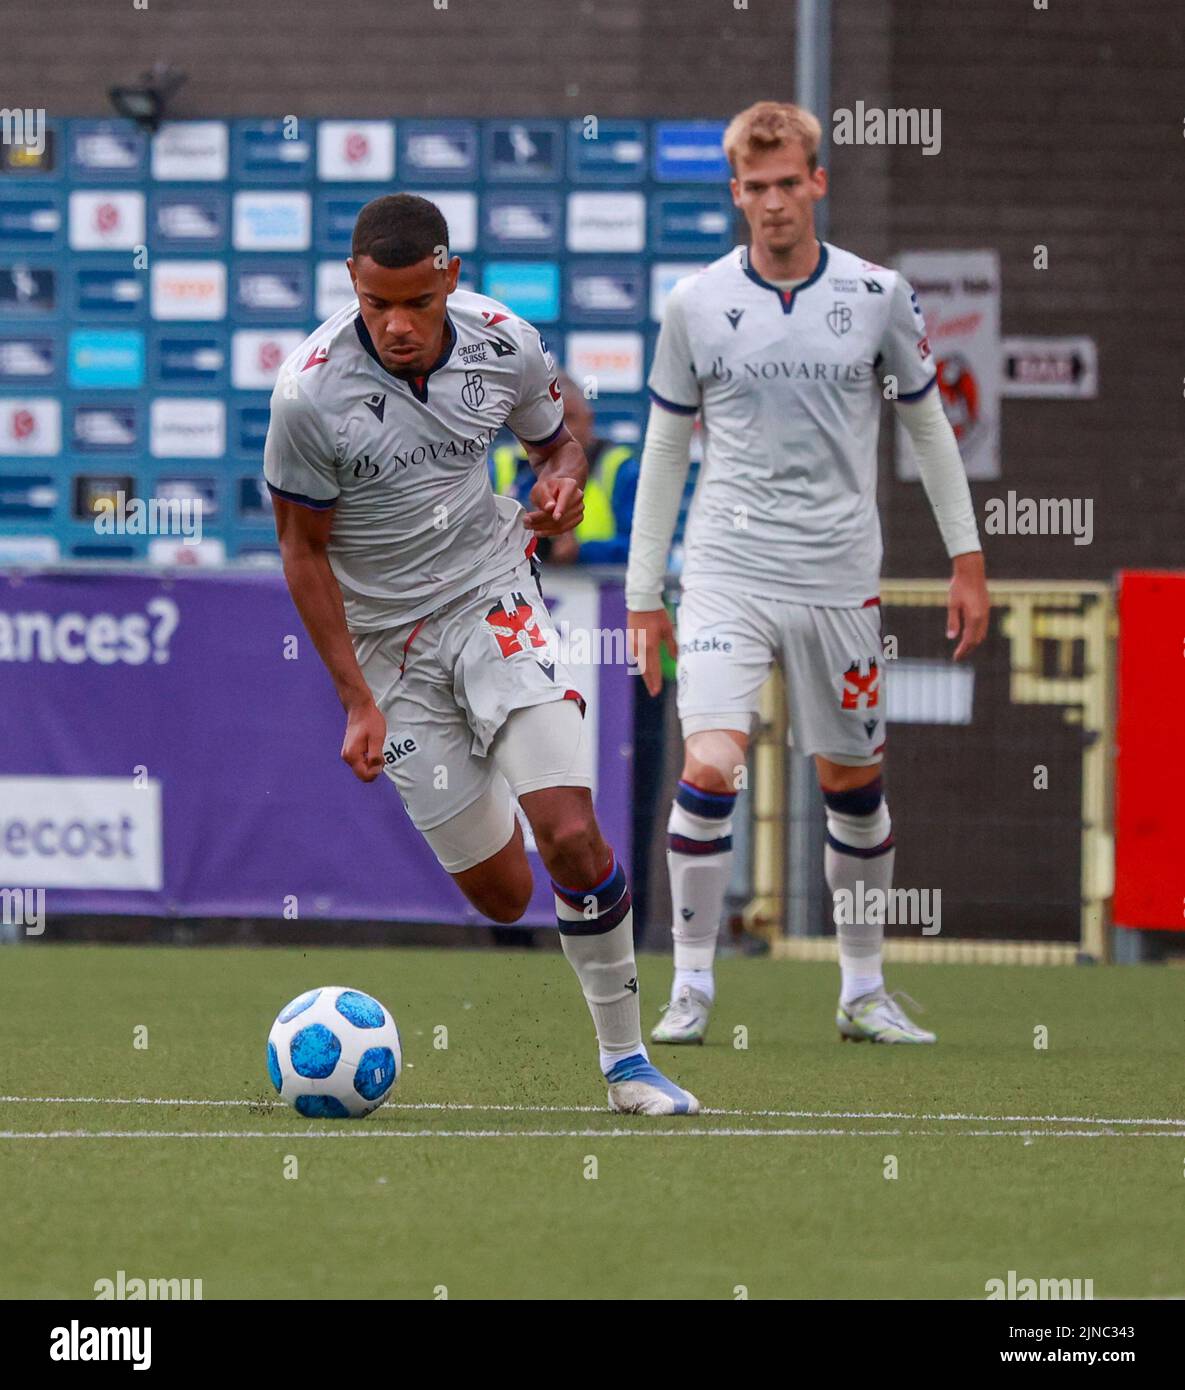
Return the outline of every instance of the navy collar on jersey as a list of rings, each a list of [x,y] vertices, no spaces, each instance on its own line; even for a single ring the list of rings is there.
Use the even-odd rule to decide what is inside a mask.
[[[784,315],[792,312],[796,296],[816,283],[824,272],[828,259],[828,250],[826,245],[819,240],[819,259],[816,267],[810,276],[794,289],[786,291],[766,280],[750,265],[748,247],[742,247],[740,254],[740,265],[745,275],[757,285],[778,295]]]
[[[457,330],[446,310],[447,345],[426,373],[416,375],[393,372],[384,364],[376,349],[360,314],[353,320],[358,338],[362,346],[386,375],[405,383],[418,401],[426,402],[428,398],[428,378],[449,360],[457,341]]]

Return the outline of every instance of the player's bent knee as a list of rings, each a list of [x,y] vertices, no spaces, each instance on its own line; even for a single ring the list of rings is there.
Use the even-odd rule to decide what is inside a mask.
[[[686,740],[682,779],[703,791],[718,793],[734,793],[743,785],[748,743],[748,737],[736,730],[711,730],[692,733]]]
[[[581,808],[575,807],[536,825],[532,826],[540,853],[547,860],[570,860],[580,857],[599,831],[590,805],[586,812]]]
[[[527,908],[533,891],[533,878],[526,856],[521,832],[515,823],[509,841],[498,852],[467,869],[453,874],[454,880],[470,902],[482,915],[499,924],[508,925],[520,920]]]
[[[474,890],[464,890],[469,901],[483,916],[500,925],[511,925],[521,920],[527,909],[531,895],[530,884],[523,890],[513,893],[501,887],[489,892]]]
[[[825,792],[832,791],[840,792],[856,789],[870,785],[883,776],[883,760],[879,758],[866,762],[840,762],[822,755],[815,755],[816,769],[821,789]]]

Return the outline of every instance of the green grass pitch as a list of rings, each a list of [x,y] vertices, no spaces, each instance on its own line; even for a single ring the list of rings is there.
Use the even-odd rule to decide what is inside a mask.
[[[1179,972],[1165,968],[893,967],[889,983],[921,999],[941,1041],[933,1049],[839,1044],[832,1022],[838,973],[830,966],[736,958],[720,961],[718,1004],[707,1046],[651,1049],[656,1060],[715,1113],[666,1121],[607,1112],[589,1017],[566,962],[555,952],[93,947],[29,944],[4,950],[0,962],[0,1092],[0,1297],[92,1297],[99,1278],[202,1278],[205,1298],[441,1297],[458,1298],[671,1298],[798,1297],[983,1299],[990,1278],[1091,1278],[1095,1297],[1185,1296],[1185,1120],[1181,1060],[1185,1017]],[[390,1103],[362,1122],[307,1121],[277,1105],[265,1073],[265,1035],[278,1008],[307,987],[338,983],[375,993],[397,1016],[407,1065]],[[667,960],[641,959],[643,1021],[653,1023],[670,976]],[[143,1098],[235,1101],[221,1106],[131,1103]],[[11,1097],[74,1097],[66,1103],[15,1101]],[[77,1131],[96,1137],[14,1138]]]

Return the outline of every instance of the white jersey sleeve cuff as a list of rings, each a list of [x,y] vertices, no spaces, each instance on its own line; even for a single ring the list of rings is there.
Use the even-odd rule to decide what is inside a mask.
[[[897,414],[910,437],[918,464],[919,474],[949,556],[980,550],[981,546],[965,470],[952,429],[942,408],[940,395],[937,389],[929,389],[919,398],[911,401],[897,400]]]
[[[668,558],[690,465],[690,443],[695,423],[693,414],[675,413],[652,404],[648,420],[633,517],[626,581],[626,607],[633,611],[651,611],[661,608]]]

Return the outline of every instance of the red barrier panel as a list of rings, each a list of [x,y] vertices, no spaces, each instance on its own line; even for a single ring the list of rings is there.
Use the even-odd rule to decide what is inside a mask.
[[[1125,572],[1119,576],[1119,629],[1116,803],[1116,883],[1113,910],[1114,924],[1132,928],[1185,930],[1185,697],[1185,573]]]

